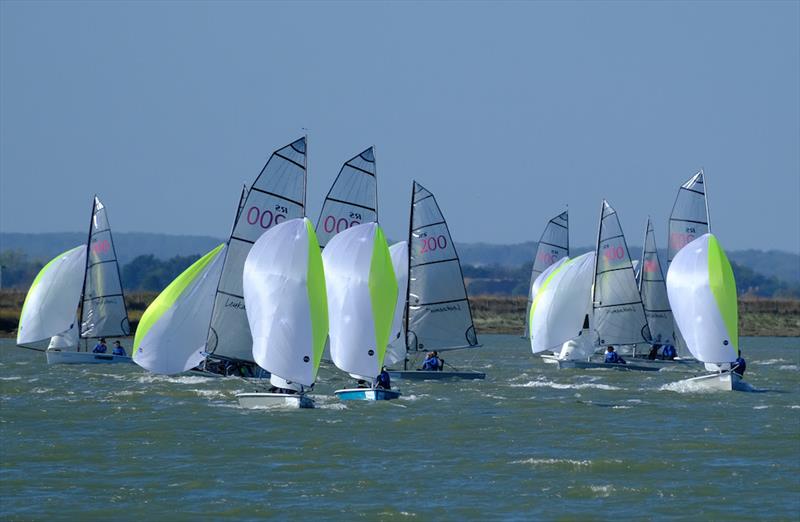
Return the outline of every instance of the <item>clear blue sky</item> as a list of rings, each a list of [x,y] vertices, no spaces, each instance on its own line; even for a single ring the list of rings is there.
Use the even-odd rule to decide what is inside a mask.
[[[309,130],[309,215],[315,221],[323,199],[342,162],[369,145],[376,145],[381,221],[391,238],[405,236],[412,178],[434,191],[457,241],[504,243],[538,239],[546,220],[569,203],[573,245],[590,245],[594,240],[602,197],[618,209],[629,243],[640,244],[646,216],[653,215],[660,247],[665,247],[666,223],[678,185],[704,165],[708,179],[713,229],[727,249],[772,248],[800,252],[800,2],[398,3],[26,2],[0,2],[0,230],[7,232],[79,231],[86,228],[92,193],[97,192],[108,205],[114,230],[223,235],[229,232],[241,185],[254,179],[271,151]]]

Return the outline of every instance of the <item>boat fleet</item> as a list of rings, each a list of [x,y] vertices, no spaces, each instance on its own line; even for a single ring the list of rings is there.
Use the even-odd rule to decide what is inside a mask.
[[[256,391],[236,395],[241,407],[310,407],[315,405],[307,392],[313,388],[321,362],[328,361],[359,384],[333,392],[340,400],[387,400],[399,397],[400,391],[378,384],[382,371],[397,380],[484,379],[484,372],[451,368],[434,371],[418,370],[422,353],[481,347],[476,334],[460,261],[446,221],[433,193],[414,180],[407,238],[390,246],[379,224],[375,154],[372,146],[345,162],[325,198],[316,226],[306,215],[307,141],[304,137],[274,151],[253,183],[241,192],[229,238],[192,264],[163,290],[143,313],[135,332],[131,356],[90,352],[90,339],[127,337],[131,331],[107,210],[96,195],[93,199],[87,242],[57,256],[43,267],[30,287],[21,312],[17,338],[18,346],[44,351],[49,364],[135,363],[153,373],[172,375],[188,372],[211,377],[236,376],[254,384]],[[711,232],[702,170],[681,186],[669,220],[668,267],[664,278],[651,221],[647,222],[641,260],[632,261],[616,210],[606,200],[602,200],[595,250],[570,258],[568,211],[562,212],[546,223],[534,258],[523,332],[534,353],[561,368],[599,368],[657,371],[666,364],[703,364],[707,373],[687,380],[694,386],[718,390],[743,389],[742,377],[730,369],[738,354],[737,294],[731,267],[716,237]],[[596,353],[614,345],[634,362],[610,363],[597,359]],[[680,355],[671,361],[643,357],[661,345],[676,345]]]

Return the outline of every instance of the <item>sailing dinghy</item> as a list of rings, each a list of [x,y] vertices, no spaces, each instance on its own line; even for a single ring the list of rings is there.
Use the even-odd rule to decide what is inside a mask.
[[[297,408],[313,408],[314,404],[305,391],[314,384],[328,333],[328,312],[325,281],[321,251],[312,224],[306,217],[283,222],[264,233],[251,248],[244,266],[243,280],[244,298],[253,340],[253,356],[259,366],[270,372],[273,388],[268,392],[240,393],[237,397],[241,406],[250,408],[259,407],[286,406]]]
[[[546,269],[561,259],[569,256],[569,237],[568,210],[549,220],[539,240],[532,268],[527,306],[526,308],[524,338],[530,338],[530,329],[529,322],[531,306],[535,298],[534,291],[536,280]]]
[[[705,369],[712,373],[676,382],[692,390],[709,390],[720,391],[745,390],[749,388],[739,374],[730,371],[731,363],[736,361],[738,354],[738,306],[736,284],[731,266],[724,251],[713,234],[707,232],[685,246],[673,258],[667,274],[667,292],[676,322],[684,337],[688,349],[697,360],[705,363]]]
[[[408,246],[409,257],[408,264],[409,270],[405,317],[406,349],[407,354],[436,350],[440,352],[451,350],[479,347],[460,263],[448,226],[433,194],[415,181],[413,185]],[[404,370],[389,370],[390,377],[396,379],[431,380],[454,379],[485,379],[485,373],[476,371],[455,369],[438,371],[408,370],[408,356],[404,360]]]
[[[330,350],[333,362],[340,369],[348,373],[366,387],[341,389],[334,392],[341,400],[385,400],[398,398],[401,394],[396,390],[384,389],[376,386],[376,378],[381,371],[393,327],[397,302],[398,286],[389,249],[383,232],[375,222],[353,226],[339,233],[330,240],[322,254],[325,273],[330,327]]]
[[[46,353],[48,364],[75,364],[130,363],[131,357],[89,351],[88,339],[127,337],[130,333],[130,329],[118,264],[106,209],[96,195],[92,203],[91,221],[87,244],[76,247],[58,256],[45,265],[34,280],[24,302],[18,328],[17,345],[34,349],[50,338]],[[84,351],[80,351],[80,339],[84,340]]]

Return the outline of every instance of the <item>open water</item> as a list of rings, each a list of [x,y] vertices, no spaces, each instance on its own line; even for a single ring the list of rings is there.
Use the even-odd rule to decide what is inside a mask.
[[[149,374],[135,365],[47,366],[43,354],[14,348],[11,339],[0,342],[0,518],[7,520],[389,520],[676,519],[799,520],[800,510],[800,339],[746,338],[742,340],[752,392],[696,393],[669,384],[692,375],[678,369],[644,373],[607,370],[559,370],[530,355],[526,341],[516,337],[483,335],[481,349],[445,354],[448,363],[486,371],[486,381],[396,382],[404,395],[400,401],[342,404],[330,394],[348,381],[332,367],[322,368],[314,396],[318,410],[245,410],[238,407],[234,394],[254,387],[234,378],[165,377]]]

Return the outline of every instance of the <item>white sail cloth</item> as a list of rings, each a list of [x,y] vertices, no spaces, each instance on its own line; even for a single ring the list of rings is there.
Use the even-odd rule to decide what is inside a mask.
[[[193,264],[166,287],[144,312],[135,333],[132,357],[135,363],[152,372],[162,374],[177,374],[194,368],[204,360],[208,326],[211,317],[215,294],[222,268],[226,245],[221,244]]]
[[[254,359],[261,367],[288,382],[309,386],[314,384],[328,332],[328,310],[322,258],[312,223],[306,217],[287,221],[273,227],[262,235],[250,250],[244,266],[243,281],[244,298],[253,341],[252,349]]]
[[[377,223],[368,223],[349,228],[333,237],[322,254],[325,272],[330,326],[330,352],[334,364],[343,371],[372,379],[380,373],[393,324],[397,302],[398,286],[385,236]]]
[[[710,231],[708,209],[704,178],[704,172],[700,170],[680,187],[673,206],[669,221],[668,263],[672,261],[679,250],[692,241]]]
[[[657,250],[654,230],[651,222],[648,218],[642,256],[638,276],[640,293],[653,343],[666,344],[675,344],[674,325],[674,320],[667,295],[666,285]]]
[[[711,234],[704,234],[681,249],[672,260],[667,275],[667,293],[678,326],[692,355],[701,362],[718,364],[734,362],[738,354],[738,307],[735,281],[730,263],[715,237]]]
[[[549,350],[560,350],[563,343],[578,336],[581,331],[585,318],[591,311],[591,289],[594,270],[594,252],[590,252],[573,259],[566,259],[553,266],[553,270],[542,274],[545,278],[541,284],[530,311],[530,340],[533,353]]]
[[[80,245],[55,257],[43,267],[34,280],[26,296],[20,316],[17,337],[17,345],[24,346],[43,341],[59,334],[65,334],[71,329],[75,328],[77,307],[80,301],[86,262],[86,245]]]
[[[405,360],[406,353],[405,318],[408,284],[408,244],[405,240],[392,245],[389,249],[398,286],[398,294],[389,345],[385,357],[385,364],[392,365]]]
[[[566,211],[549,220],[539,240],[532,268],[530,286],[532,290],[536,280],[547,268],[560,259],[569,256],[569,242],[568,211]],[[535,296],[529,294],[525,318],[525,336],[529,337],[529,316],[532,303]]]

